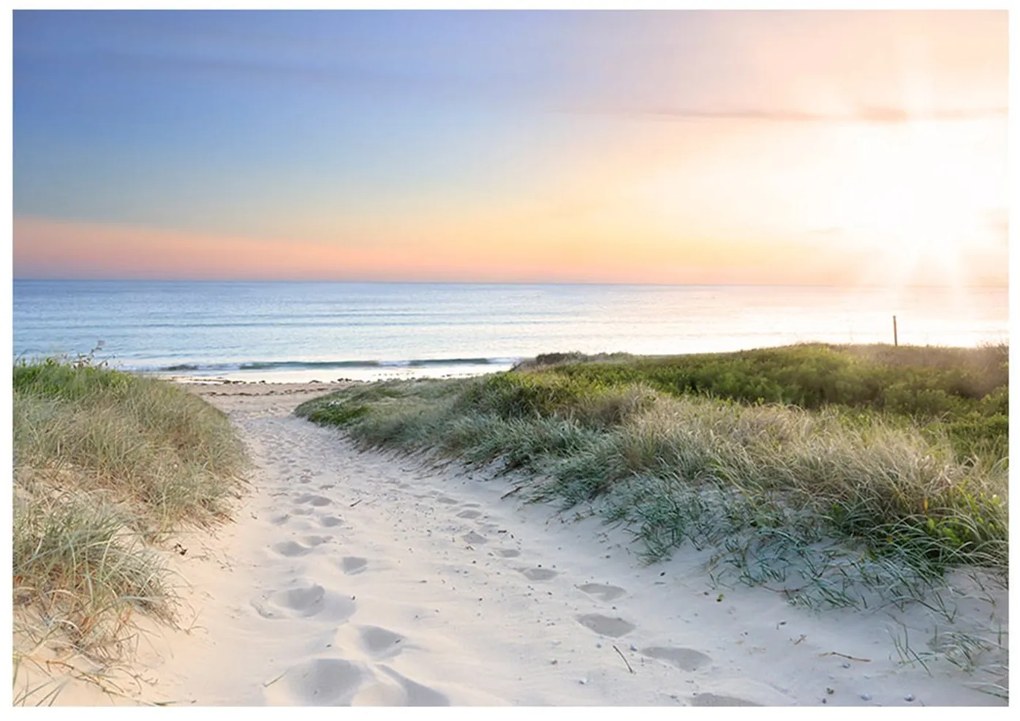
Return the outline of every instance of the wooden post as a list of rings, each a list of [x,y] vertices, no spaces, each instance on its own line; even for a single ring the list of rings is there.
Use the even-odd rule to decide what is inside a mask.
[[[898,347],[898,339],[897,324],[897,320],[896,315],[893,315],[893,320],[894,342],[894,346]]]

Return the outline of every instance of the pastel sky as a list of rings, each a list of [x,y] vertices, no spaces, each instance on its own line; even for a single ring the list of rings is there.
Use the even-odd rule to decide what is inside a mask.
[[[1007,284],[1007,190],[1008,24],[1006,11],[710,12],[678,11],[598,11],[14,12],[13,268],[15,277],[338,279],[704,283],[862,283]]]

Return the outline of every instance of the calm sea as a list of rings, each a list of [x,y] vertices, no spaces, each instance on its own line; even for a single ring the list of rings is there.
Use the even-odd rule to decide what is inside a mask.
[[[432,284],[257,282],[51,281],[13,281],[13,351],[16,359],[83,354],[102,344],[95,357],[123,369],[166,375],[254,380],[321,380],[477,374],[507,369],[518,359],[559,351],[667,354],[734,350],[815,341],[842,343],[893,342],[893,315],[897,315],[900,344],[971,346],[1008,341],[1008,291],[1004,288],[961,289],[919,288],[896,289],[814,287]]]

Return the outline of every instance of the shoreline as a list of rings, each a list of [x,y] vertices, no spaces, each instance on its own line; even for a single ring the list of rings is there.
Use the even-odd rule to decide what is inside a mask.
[[[135,371],[130,372],[180,384],[270,384],[283,385],[369,383],[377,381],[474,377],[509,370],[513,364],[486,364],[465,367],[454,370],[455,366],[415,367],[390,366],[355,368],[319,368],[276,370],[242,370],[222,372],[206,375],[173,372]],[[344,374],[331,379],[332,373],[342,369]]]
[[[434,468],[400,456],[358,451],[337,432],[292,416],[297,403],[335,389],[338,384],[183,384],[227,413],[253,453],[256,465],[247,494],[234,510],[234,521],[214,531],[181,534],[187,555],[166,553],[168,564],[183,580],[180,631],[142,622],[144,640],[128,673],[137,685],[115,703],[169,703],[173,705],[419,705],[608,706],[833,705],[837,706],[1002,705],[1002,700],[969,687],[976,679],[943,664],[928,671],[899,657],[896,640],[909,633],[909,648],[923,656],[933,633],[945,633],[920,606],[899,614],[890,610],[809,612],[762,588],[715,586],[703,567],[711,553],[686,549],[663,563],[642,565],[627,533],[576,511],[561,513],[550,504],[524,504],[512,496],[513,478],[471,472],[455,464]],[[958,627],[964,630],[987,609],[961,587]],[[86,686],[56,702],[109,705],[112,699]]]

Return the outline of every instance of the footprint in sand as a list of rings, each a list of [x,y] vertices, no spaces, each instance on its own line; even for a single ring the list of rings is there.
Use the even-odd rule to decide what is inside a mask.
[[[308,504],[316,507],[320,507],[330,505],[332,501],[328,498],[320,495],[304,493],[295,498],[295,503],[302,504]]]
[[[470,544],[483,544],[487,543],[488,539],[486,537],[479,534],[473,531],[472,531],[460,537],[465,541]]]
[[[304,536],[302,540],[308,546],[314,548],[314,547],[328,542],[332,540],[330,536],[314,535]]]
[[[694,671],[710,662],[711,658],[705,654],[692,649],[677,647],[649,647],[641,649],[640,653],[648,657],[660,660],[686,671]]]
[[[481,512],[471,509],[462,511],[456,515],[460,518],[471,519],[475,519],[481,516]]]
[[[359,629],[360,640],[367,653],[375,659],[389,658],[397,655],[403,650],[405,638],[401,635],[383,628],[374,626],[364,626]]]
[[[457,504],[458,502],[457,500],[446,496],[441,496],[437,498],[437,502],[450,505]]]
[[[620,618],[613,618],[598,614],[585,614],[576,617],[577,621],[582,625],[600,635],[612,637],[617,637],[622,636],[634,630],[637,627],[633,624]]]
[[[493,551],[500,556],[506,558],[514,558],[520,556],[520,551],[515,549],[500,549],[498,548]]]
[[[606,602],[610,602],[626,594],[625,589],[616,586],[605,584],[590,583],[576,587],[583,592]]]
[[[287,557],[297,557],[305,555],[313,549],[291,540],[288,540],[271,545],[271,548],[280,555]]]
[[[346,574],[351,575],[359,573],[365,570],[367,566],[367,561],[365,558],[357,557],[344,557],[339,561],[339,565],[342,571]]]
[[[274,525],[283,525],[291,517],[289,513],[281,513],[270,517],[269,521]]]
[[[335,527],[343,524],[342,519],[336,516],[329,515],[319,518],[319,522],[322,526],[327,527]]]
[[[531,580],[542,581],[549,580],[557,576],[559,572],[554,570],[537,567],[535,568],[517,568],[518,571]]]
[[[434,689],[414,681],[385,665],[381,665],[378,667],[399,683],[405,693],[404,706],[450,706],[450,700],[446,695]]]
[[[282,676],[264,683],[266,700],[271,704],[281,705],[318,706],[349,705],[353,697],[368,676],[365,670],[359,665],[343,659],[315,659],[290,667]]]
[[[688,700],[691,706],[708,707],[747,706],[760,706],[760,704],[744,699],[737,697],[708,693],[699,693],[689,698]]]
[[[292,618],[307,618],[315,616],[334,622],[346,621],[356,610],[356,603],[351,598],[328,591],[318,584],[311,583],[305,586],[270,592],[259,599],[252,599],[251,604],[262,617],[269,619]]]

